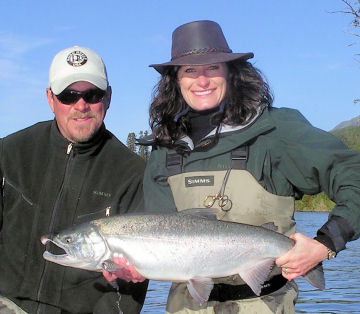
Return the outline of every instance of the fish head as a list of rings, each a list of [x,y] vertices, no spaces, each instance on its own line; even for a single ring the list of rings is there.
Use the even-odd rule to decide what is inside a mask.
[[[109,258],[110,254],[109,249],[105,240],[101,235],[96,227],[90,224],[83,224],[81,225],[75,226],[53,235],[45,235],[41,237],[42,244],[47,246],[47,247],[43,254],[44,259],[61,265],[93,271],[101,271],[103,261]],[[49,244],[52,243],[59,248],[66,252],[63,254],[54,254],[48,251]]]

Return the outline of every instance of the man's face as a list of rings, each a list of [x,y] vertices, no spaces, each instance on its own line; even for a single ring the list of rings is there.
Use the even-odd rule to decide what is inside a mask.
[[[69,104],[62,103],[52,91],[48,87],[47,92],[47,98],[50,108],[54,112],[58,127],[62,135],[71,142],[76,143],[89,141],[99,129],[101,127],[111,100],[111,88],[109,87],[104,97],[96,103],[88,103],[81,97],[76,102]],[[82,81],[71,84],[65,89],[80,92],[82,92],[98,88],[89,82]]]

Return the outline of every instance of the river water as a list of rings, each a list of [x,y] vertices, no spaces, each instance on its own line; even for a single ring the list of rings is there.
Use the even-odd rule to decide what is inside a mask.
[[[323,265],[325,274],[326,285],[326,289],[322,291],[315,289],[302,278],[296,280],[300,290],[298,302],[295,307],[296,313],[360,313],[360,240],[347,243],[347,249],[343,251],[334,259],[329,261],[325,261]],[[141,313],[164,313],[167,296],[170,285],[169,282],[150,281],[148,292],[143,309]],[[297,231],[311,237],[315,235],[317,229],[321,227],[327,219],[327,213],[296,212],[295,217],[297,224]]]

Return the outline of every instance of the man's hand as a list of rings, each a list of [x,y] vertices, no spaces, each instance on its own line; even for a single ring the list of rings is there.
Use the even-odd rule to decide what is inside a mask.
[[[103,275],[107,281],[111,282],[118,278],[130,282],[130,281],[135,283],[139,282],[143,282],[146,278],[145,278],[138,273],[133,265],[130,265],[126,259],[122,257],[115,257],[114,256],[113,261],[116,265],[120,266],[115,272],[111,272],[111,273],[105,270],[102,271]]]
[[[294,240],[295,244],[293,248],[289,251],[283,255],[279,257],[276,261],[276,265],[282,268],[282,276],[289,280],[292,280],[304,275],[313,268],[321,262],[327,258],[328,254],[327,247],[321,243],[315,240],[300,233],[295,233],[289,237]]]

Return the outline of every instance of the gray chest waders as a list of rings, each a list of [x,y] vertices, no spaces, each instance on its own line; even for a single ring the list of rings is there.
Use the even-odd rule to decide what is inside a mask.
[[[247,147],[241,147],[231,151],[231,168],[227,170],[213,171],[204,171],[182,172],[182,156],[178,154],[168,154],[167,159],[167,167],[169,175],[168,180],[178,212],[179,211],[192,208],[215,208],[219,210],[218,219],[220,220],[244,223],[255,225],[261,225],[272,221],[278,228],[278,232],[289,235],[295,232],[295,222],[293,218],[294,212],[294,197],[279,196],[266,191],[246,169],[248,151]]]
[[[231,151],[231,168],[227,170],[213,171],[204,171],[182,172],[182,156],[176,153],[167,154],[167,167],[169,175],[168,180],[175,202],[178,211],[194,208],[213,208],[218,209],[217,217],[219,220],[243,223],[259,226],[272,221],[278,229],[277,231],[284,234],[289,235],[295,232],[295,222],[293,218],[294,212],[294,198],[275,195],[266,191],[246,169],[246,164],[248,156],[248,147],[241,147]],[[217,279],[214,282],[229,283],[238,285],[244,283],[239,276]],[[280,273],[279,269],[275,267],[269,278],[276,274]]]
[[[228,170],[212,171],[201,171],[183,172],[183,159],[181,155],[175,153],[167,155],[168,182],[178,211],[194,208],[218,208],[217,218],[220,220],[260,225],[273,221],[278,228],[278,232],[289,235],[295,232],[295,222],[293,218],[294,210],[294,198],[275,195],[266,191],[246,169],[248,154],[248,147],[241,147],[231,151],[231,165]],[[252,292],[246,293],[250,289],[238,275],[214,279],[215,284],[208,302],[200,306],[194,302],[188,291],[185,283],[172,284],[168,298],[166,313],[188,314],[193,313],[267,313],[294,313],[294,303],[297,297],[297,289],[295,284],[287,283],[281,275],[281,270],[275,266],[267,280],[269,284],[269,292],[265,292],[265,295],[278,290],[278,294],[274,295],[267,301],[259,297],[252,299],[255,295],[251,296]],[[288,285],[294,285],[291,289]]]

